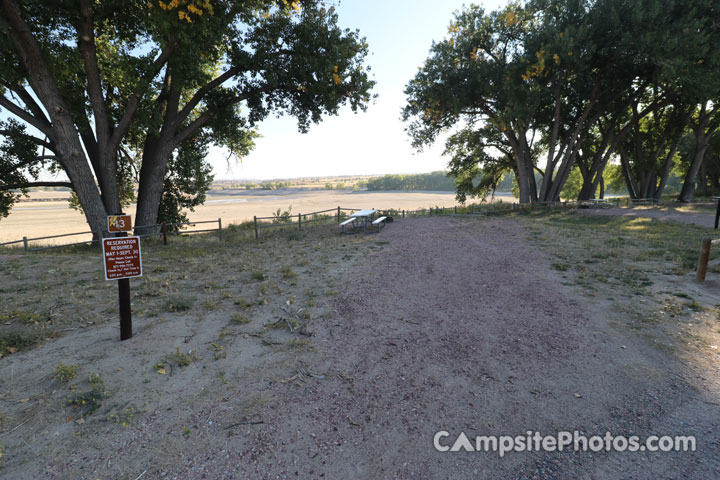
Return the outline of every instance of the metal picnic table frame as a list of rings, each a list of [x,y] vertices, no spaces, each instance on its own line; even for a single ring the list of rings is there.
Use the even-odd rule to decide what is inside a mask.
[[[358,221],[362,219],[362,226],[363,230],[367,232],[367,226],[372,223],[374,216],[378,211],[374,209],[366,209],[351,213],[350,217],[356,219],[356,226]]]

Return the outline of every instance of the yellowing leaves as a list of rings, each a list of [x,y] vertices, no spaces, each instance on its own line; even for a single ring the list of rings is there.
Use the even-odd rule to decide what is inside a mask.
[[[508,11],[505,16],[505,24],[510,27],[516,24],[518,21],[516,14],[512,11]]]
[[[340,84],[342,81],[342,79],[338,73],[339,71],[339,67],[340,66],[336,65],[333,67],[333,71],[331,75],[334,83],[336,85]]]
[[[529,65],[524,75],[522,75],[523,80],[528,80],[529,78],[536,77],[545,76],[550,73],[550,69],[546,67],[546,60],[550,54],[546,50],[541,50],[536,53],[537,62],[531,65]],[[555,64],[559,64],[560,58],[558,54],[553,54],[552,59],[554,60]]]
[[[177,16],[180,21],[184,21],[190,23],[192,22],[192,15],[201,16],[205,13],[211,15],[214,13],[212,5],[210,0],[172,0],[168,2],[158,0],[157,4],[160,9],[167,12],[176,11]],[[153,3],[148,3],[148,8],[153,8]]]

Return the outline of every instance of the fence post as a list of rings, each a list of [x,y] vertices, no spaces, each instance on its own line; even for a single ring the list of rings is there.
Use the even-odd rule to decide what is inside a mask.
[[[28,240],[26,236],[24,236],[23,239],[24,251],[27,252],[29,248],[28,245]]]
[[[166,222],[163,221],[162,224],[163,245],[167,245],[167,233]]]
[[[405,216],[405,211],[403,208],[402,213],[402,217],[404,220]]]
[[[300,230],[301,228],[301,215],[302,214],[298,213],[298,224]]]
[[[696,275],[696,281],[702,284],[705,280],[710,252],[711,245],[712,241],[710,237],[706,237],[702,239],[702,240],[700,253],[698,263]]]
[[[457,206],[454,206],[454,213],[457,214]]]
[[[258,239],[258,234],[257,218],[255,215],[254,217],[254,224],[255,238]]]
[[[221,218],[218,218],[218,227],[219,241],[222,241],[222,223]]]
[[[338,224],[340,222],[341,212],[341,208],[339,205],[337,208],[337,220]]]

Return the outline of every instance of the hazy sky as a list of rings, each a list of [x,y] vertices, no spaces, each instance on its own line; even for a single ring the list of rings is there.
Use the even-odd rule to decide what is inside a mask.
[[[325,117],[322,123],[312,126],[308,134],[300,134],[292,117],[270,118],[258,126],[263,138],[258,139],[256,149],[239,164],[232,163],[229,169],[222,151],[213,150],[210,157],[216,179],[241,178],[263,179],[329,175],[426,172],[445,169],[448,160],[441,156],[444,145],[438,144],[422,153],[416,153],[411,146],[399,114],[405,102],[404,87],[427,57],[432,41],[441,39],[445,36],[454,11],[467,2],[455,0],[342,0],[337,7],[340,23],[344,28],[359,29],[362,36],[366,36],[371,52],[366,61],[377,84],[374,91],[379,96],[365,113],[353,114],[349,108],[341,110],[338,116]],[[489,11],[505,4],[507,0],[489,0],[481,2]]]

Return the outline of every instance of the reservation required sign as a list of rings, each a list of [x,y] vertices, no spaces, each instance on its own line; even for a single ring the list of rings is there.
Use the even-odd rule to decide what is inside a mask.
[[[103,249],[105,272],[105,276],[106,280],[116,280],[125,278],[138,277],[142,276],[142,264],[140,242],[140,238],[136,236],[108,238],[103,239]]]

